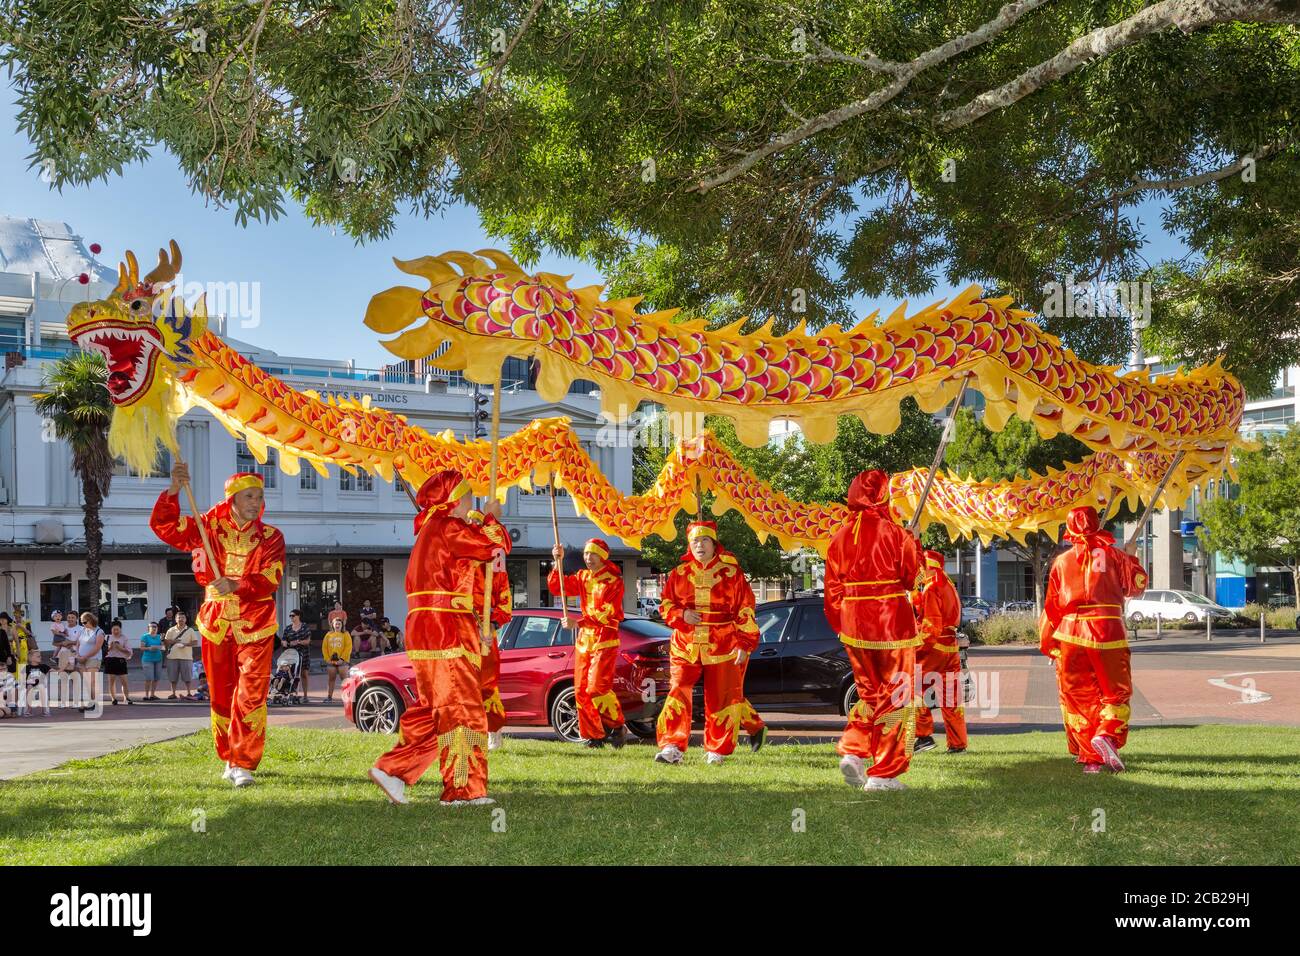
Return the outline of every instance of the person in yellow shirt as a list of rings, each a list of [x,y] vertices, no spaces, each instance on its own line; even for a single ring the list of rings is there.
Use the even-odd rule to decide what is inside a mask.
[[[321,651],[326,670],[328,682],[327,702],[332,701],[336,684],[341,678],[350,664],[350,658],[352,651],[352,637],[344,628],[346,619],[341,616],[330,616],[331,630],[325,635],[322,641]]]

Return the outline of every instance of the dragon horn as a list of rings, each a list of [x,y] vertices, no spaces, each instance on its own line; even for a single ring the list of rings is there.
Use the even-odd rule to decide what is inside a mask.
[[[119,263],[118,270],[118,281],[111,294],[117,296],[126,292],[131,286],[125,264]]]
[[[176,242],[173,238],[169,242],[171,253],[170,259],[165,250],[159,249],[159,265],[144,277],[145,284],[154,285],[169,282],[174,279],[181,269],[182,258],[181,252]]]
[[[126,271],[127,289],[135,288],[139,282],[138,262],[134,254],[131,250],[127,250],[125,254],[126,262]]]

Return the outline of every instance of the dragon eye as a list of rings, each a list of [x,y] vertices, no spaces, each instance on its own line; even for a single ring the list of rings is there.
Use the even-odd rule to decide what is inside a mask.
[[[139,312],[145,304],[146,300],[142,298],[138,298],[130,301],[130,307],[133,312]]]

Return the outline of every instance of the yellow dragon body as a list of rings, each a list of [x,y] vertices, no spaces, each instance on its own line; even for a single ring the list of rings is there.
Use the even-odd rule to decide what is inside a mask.
[[[422,313],[429,321],[388,344],[401,356],[424,357],[450,341],[436,362],[482,381],[493,381],[506,354],[540,358],[539,392],[556,401],[576,376],[600,383],[604,409],[621,420],[643,399],[680,411],[728,414],[751,441],[776,417],[793,418],[815,439],[827,437],[838,413],[856,413],[877,432],[896,426],[898,401],[910,394],[928,411],[944,406],[967,374],[988,399],[987,421],[998,429],[1013,412],[1031,420],[1045,436],[1066,430],[1096,450],[1083,461],[1046,475],[999,483],[967,481],[939,473],[921,520],[943,522],[954,535],[1022,538],[1036,529],[1055,534],[1071,506],[1087,503],[1111,508],[1149,496],[1179,451],[1184,455],[1161,496],[1165,505],[1178,506],[1193,487],[1228,470],[1245,398],[1235,378],[1216,367],[1150,380],[1084,364],[1002,300],[982,300],[974,291],[912,317],[812,334],[742,336],[635,314],[629,302],[601,302],[593,290],[569,290],[560,276],[526,276],[501,253],[455,254],[401,265],[435,283],[425,292],[399,287],[375,296],[366,323],[384,333],[399,332]],[[296,390],[241,356],[207,328],[202,301],[188,310],[168,285],[181,266],[175,243],[143,280],[131,252],[110,297],[75,306],[67,320],[72,341],[107,358],[114,411],[110,447],[141,471],[153,464],[158,441],[175,450],[175,422],[189,407],[204,407],[262,461],[273,447],[286,474],[296,474],[304,460],[323,474],[329,464],[418,484],[438,469],[456,468],[483,494],[489,485],[489,445],[426,432],[399,415],[360,402]],[[844,518],[843,505],[796,503],[758,479],[707,432],[680,443],[647,494],[623,495],[602,476],[563,419],[544,419],[500,440],[499,488],[556,480],[567,488],[579,512],[634,547],[651,533],[669,534],[678,510],[695,508],[695,482],[716,494],[715,512],[737,507],[760,534],[774,536],[785,546],[824,549]],[[927,472],[919,469],[892,476],[892,505],[901,518],[914,513]]]

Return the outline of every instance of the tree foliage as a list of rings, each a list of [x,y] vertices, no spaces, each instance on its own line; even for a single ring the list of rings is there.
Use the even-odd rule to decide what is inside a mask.
[[[71,446],[73,468],[82,484],[83,523],[87,550],[86,571],[89,593],[98,601],[103,542],[102,505],[111,485],[115,463],[108,446],[108,431],[113,411],[107,389],[108,370],[105,359],[100,354],[79,352],[64,357],[45,370],[41,393],[35,397],[34,406],[37,413],[53,425],[55,437]]]
[[[403,205],[430,215],[453,201],[469,201],[526,262],[547,249],[586,257],[618,280],[643,280],[664,303],[727,318],[745,312],[784,329],[806,318],[813,327],[851,317],[856,297],[922,295],[943,281],[978,281],[1035,309],[1048,282],[1151,279],[1155,301],[1148,343],[1169,358],[1202,361],[1221,353],[1254,391],[1268,390],[1277,369],[1300,358],[1300,280],[1296,268],[1300,149],[1295,133],[1300,94],[1300,11],[1292,0],[1054,0],[856,3],[845,0],[629,0],[574,4],[526,0],[305,0],[279,4],[266,0],[0,0],[0,58],[12,71],[23,127],[56,186],[105,176],[161,147],[170,152],[197,190],[245,219],[275,217],[289,200],[364,239],[385,235]],[[1112,361],[1128,351],[1127,317],[1054,317],[1046,323],[1090,361]],[[1143,248],[1153,224],[1135,221],[1137,205],[1154,196],[1167,204],[1166,225],[1191,250],[1185,260],[1148,264]]]
[[[1266,437],[1260,450],[1241,454],[1237,466],[1239,487],[1235,497],[1215,499],[1206,503],[1202,513],[1204,523],[1199,533],[1207,547],[1236,559],[1259,565],[1284,567],[1292,571],[1298,610],[1300,606],[1300,427],[1293,426],[1283,435]]]

